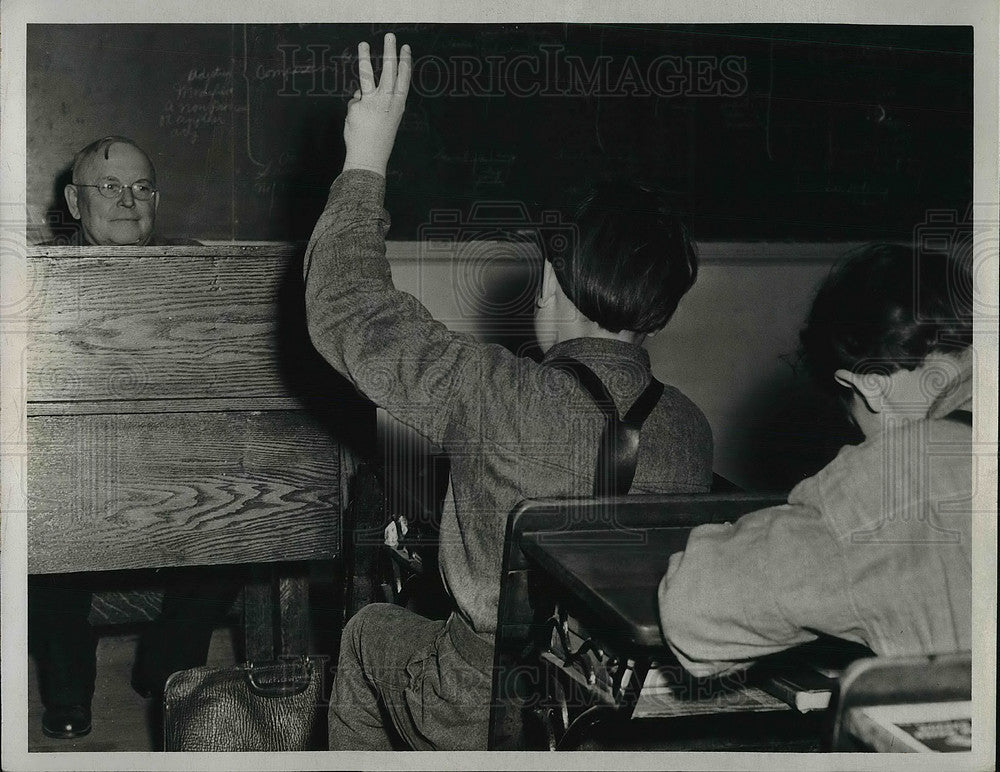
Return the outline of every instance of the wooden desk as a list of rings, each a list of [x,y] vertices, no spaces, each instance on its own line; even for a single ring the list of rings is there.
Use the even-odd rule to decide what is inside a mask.
[[[833,750],[877,750],[883,752],[967,751],[971,749],[972,652],[964,651],[944,654],[870,658],[853,662],[841,675],[839,697],[832,735]]]
[[[690,528],[657,528],[651,529],[524,533],[521,538],[522,550],[609,631],[614,631],[614,636],[631,650],[652,657],[669,653],[660,629],[656,589],[666,571],[670,555],[684,549]]]
[[[374,414],[311,347],[305,325],[300,245],[282,244],[129,248],[36,247],[29,250],[27,265],[32,296],[27,382],[28,436],[28,564],[31,574],[238,563],[273,564],[332,558],[341,553],[341,516],[355,456],[347,447],[360,434],[374,432]],[[305,604],[303,583],[284,570],[278,594],[286,610]],[[281,652],[304,645],[301,632],[279,647]],[[266,628],[274,616],[263,609],[254,628]],[[271,592],[270,579],[255,591],[261,600]]]
[[[660,631],[656,591],[668,565],[670,555],[684,548],[691,526],[654,528],[524,532],[521,536],[521,550],[557,588],[553,592],[565,620],[568,613],[584,632],[577,636],[564,634],[573,644],[568,648],[606,662],[628,663],[636,684],[646,684],[628,695],[628,675],[622,688],[601,688],[602,676],[579,675],[560,654],[541,653],[546,679],[562,681],[558,688],[546,687],[547,693],[566,692],[566,684],[576,684],[577,696],[564,698],[565,704],[589,704],[612,720],[617,738],[642,736],[642,732],[625,725],[638,721],[681,720],[672,726],[673,742],[690,743],[691,748],[759,747],[774,750],[817,750],[820,744],[822,715],[801,715],[782,700],[764,691],[745,673],[710,681],[694,679],[676,662]],[[571,745],[591,733],[596,718],[581,727],[571,725],[562,741]],[[743,714],[737,722],[725,720],[725,714]],[[599,671],[600,662],[589,672]]]
[[[971,718],[972,714],[972,701],[897,704],[857,707],[848,711],[845,721],[847,731],[865,746],[879,752],[969,752],[972,748]]]

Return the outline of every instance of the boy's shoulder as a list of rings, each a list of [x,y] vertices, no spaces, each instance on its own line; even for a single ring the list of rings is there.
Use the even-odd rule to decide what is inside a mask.
[[[680,426],[687,427],[690,431],[707,436],[710,443],[712,439],[712,430],[707,418],[699,406],[678,388],[670,384],[666,384],[659,404],[660,414],[664,416],[671,426]]]
[[[815,475],[799,483],[789,494],[789,503],[807,506],[822,513],[839,539],[853,539],[852,535],[890,519],[907,527],[919,528],[926,524],[929,511],[937,502],[953,498],[971,490],[971,427],[959,420],[944,418],[912,420],[888,429],[858,445],[846,445],[832,461]]]

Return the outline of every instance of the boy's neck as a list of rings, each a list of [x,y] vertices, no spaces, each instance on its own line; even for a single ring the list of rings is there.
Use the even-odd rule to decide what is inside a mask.
[[[646,336],[644,333],[626,330],[615,333],[605,329],[594,322],[585,319],[580,322],[562,326],[556,332],[556,344],[578,338],[594,338],[614,340],[641,346]]]

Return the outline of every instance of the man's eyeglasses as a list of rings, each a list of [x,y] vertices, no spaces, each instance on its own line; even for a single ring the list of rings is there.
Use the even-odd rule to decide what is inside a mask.
[[[89,187],[96,188],[101,196],[110,199],[115,199],[121,196],[126,187],[131,189],[134,199],[140,201],[149,201],[158,190],[147,180],[138,180],[127,187],[117,180],[111,179],[92,185],[73,183],[76,187]]]

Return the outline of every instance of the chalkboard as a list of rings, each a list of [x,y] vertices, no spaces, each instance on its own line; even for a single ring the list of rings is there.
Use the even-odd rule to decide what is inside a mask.
[[[346,104],[356,85],[355,44],[364,38],[380,51],[382,33],[391,28],[416,56],[411,96],[390,167],[388,205],[394,219],[390,239],[421,239],[427,227],[445,222],[459,235],[476,231],[486,202],[517,202],[510,210],[533,226],[549,211],[566,211],[596,180],[620,176],[647,179],[667,190],[699,239],[795,239],[829,241],[908,237],[931,209],[964,212],[972,198],[972,28],[811,25],[367,24],[244,25],[30,25],[27,51],[28,204],[36,235],[47,238],[65,231],[65,215],[57,213],[64,173],[76,150],[89,140],[112,133],[128,134],[153,155],[163,192],[158,224],[161,234],[206,239],[306,239],[343,160],[342,127]],[[517,230],[508,217],[500,226]]]

